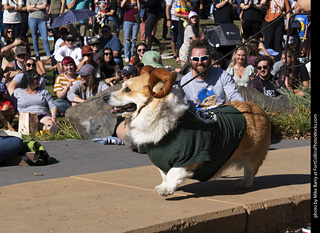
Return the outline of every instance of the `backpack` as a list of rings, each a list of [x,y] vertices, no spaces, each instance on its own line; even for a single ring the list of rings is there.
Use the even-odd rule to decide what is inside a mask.
[[[21,158],[27,163],[31,166],[37,166],[46,165],[50,163],[50,159],[51,159],[48,153],[39,142],[32,139],[32,140],[23,142],[23,148],[21,152],[20,153]],[[35,152],[34,158],[35,162],[33,161],[26,155],[29,152]]]

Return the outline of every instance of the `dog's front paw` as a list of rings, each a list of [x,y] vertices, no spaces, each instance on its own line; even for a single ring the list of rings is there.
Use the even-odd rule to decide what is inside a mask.
[[[155,187],[155,191],[160,195],[164,196],[171,195],[174,193],[175,189],[175,187],[171,186],[167,183],[163,183]]]

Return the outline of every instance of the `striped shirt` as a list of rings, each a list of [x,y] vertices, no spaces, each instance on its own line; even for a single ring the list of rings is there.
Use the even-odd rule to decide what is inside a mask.
[[[66,74],[61,74],[57,76],[55,81],[54,88],[54,92],[62,91],[66,86],[67,88],[67,85],[69,81],[68,78],[64,75]],[[72,81],[72,86],[76,81],[81,80],[80,76],[80,74],[77,78]]]

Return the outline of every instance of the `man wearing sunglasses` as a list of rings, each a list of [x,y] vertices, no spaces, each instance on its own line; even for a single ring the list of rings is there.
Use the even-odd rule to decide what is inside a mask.
[[[241,95],[238,91],[231,76],[225,71],[216,67],[212,67],[207,70],[211,63],[212,62],[208,45],[205,40],[198,39],[191,42],[189,59],[192,69],[189,73],[182,77],[180,83],[185,100],[189,103],[192,111],[202,111],[217,107],[218,106],[225,103],[227,98],[230,101],[238,100],[239,101],[244,101]],[[203,74],[193,79],[194,77],[204,71]],[[192,79],[194,80],[183,86],[183,85]]]
[[[275,97],[279,95],[279,94],[276,90],[275,86],[273,85],[272,81],[274,77],[272,76],[271,71],[273,66],[273,62],[270,56],[262,55],[256,59],[255,64],[258,70],[257,75],[257,76],[252,79],[249,83],[249,86],[255,88],[260,92],[270,97]]]

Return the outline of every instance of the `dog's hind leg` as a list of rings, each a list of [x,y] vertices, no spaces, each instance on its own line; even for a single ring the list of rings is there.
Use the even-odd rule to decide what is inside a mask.
[[[190,178],[192,177],[194,173],[190,171],[186,170],[188,169],[183,167],[178,168],[174,167],[169,170],[167,174],[164,172],[160,170],[160,171],[163,181],[161,184],[155,187],[155,190],[158,194],[163,196],[172,195],[177,188],[181,184],[186,180],[184,179]]]
[[[256,174],[254,166],[251,162],[248,161],[244,166],[244,176],[241,182],[240,182],[236,184],[236,188],[240,189],[251,188],[253,186],[254,178],[255,174]]]
[[[255,150],[253,150],[249,152],[247,152],[247,155],[241,159],[238,163],[238,167],[242,166],[244,169],[244,176],[241,182],[240,182],[236,184],[236,188],[243,189],[252,187],[254,182],[254,178],[263,162],[266,156],[268,151],[268,147],[262,148],[264,147],[259,147]]]

